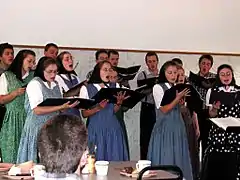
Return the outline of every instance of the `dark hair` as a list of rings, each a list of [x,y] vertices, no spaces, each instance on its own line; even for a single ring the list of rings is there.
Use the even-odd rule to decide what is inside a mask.
[[[4,43],[0,44],[0,56],[2,56],[5,50],[5,49],[9,49],[14,50],[12,45],[7,43]]]
[[[104,53],[108,55],[108,54],[107,50],[103,49],[99,49],[101,50],[96,51],[95,56],[96,60],[98,60],[100,54]]]
[[[176,66],[177,67],[176,63],[172,61],[168,61],[164,63],[160,70],[159,75],[159,83],[163,83],[168,82],[167,77],[166,79],[165,73],[166,69],[170,66]]]
[[[56,64],[57,66],[57,63],[55,59],[48,57],[45,56],[41,58],[40,59],[37,65],[34,75],[34,77],[38,77],[42,79],[42,80],[46,82],[46,80],[44,76],[44,71],[48,66],[52,64]]]
[[[151,56],[155,56],[157,60],[158,61],[159,61],[158,54],[157,56],[156,52],[147,52],[147,54],[145,56],[145,62],[147,62],[147,58]]]
[[[24,59],[29,55],[36,56],[35,52],[31,50],[25,49],[24,50],[20,50],[17,54],[14,60],[10,66],[8,70],[15,74],[18,80],[19,79],[20,81],[24,81],[22,79],[22,71]]]
[[[53,48],[59,49],[57,45],[53,43],[49,43],[45,45],[44,51],[49,51],[47,50],[51,47],[55,47]]]
[[[115,50],[109,50],[108,52],[108,56],[109,58],[111,54],[116,55],[120,56],[119,55],[119,52]]]
[[[111,67],[111,63],[108,61],[102,61],[98,63],[95,65],[95,66],[91,76],[88,82],[91,83],[104,83],[100,76],[100,71],[102,67],[105,63],[110,64]]]
[[[183,65],[183,63],[181,59],[179,58],[173,58],[172,61],[176,63],[177,63],[177,66],[178,64]]]
[[[63,65],[62,61],[65,54],[70,54],[71,56],[71,53],[67,51],[64,51],[62,52],[58,55],[56,60],[58,67],[58,73],[61,74],[65,74],[69,76],[70,80],[72,80],[71,78],[71,74],[73,74],[77,76],[76,72],[74,70],[69,72],[69,71],[66,70]]]
[[[211,63],[211,67],[213,64],[213,57],[211,55],[207,54],[204,55],[202,55],[199,59],[199,63],[198,61],[199,65],[204,59],[208,59]]]
[[[40,163],[46,167],[46,171],[50,173],[65,173],[69,174],[73,173],[77,170],[79,163],[84,151],[86,150],[87,144],[87,130],[85,125],[79,117],[72,115],[66,115],[62,114],[53,117],[49,120],[47,122],[41,129],[38,136],[37,145],[40,156]]]
[[[220,79],[220,78],[219,74],[221,70],[225,68],[229,69],[232,73],[232,80],[230,84],[228,85],[233,86],[237,85],[236,84],[236,81],[234,75],[233,69],[230,65],[226,64],[223,64],[219,66],[217,70],[217,72],[215,86],[221,87],[222,86],[226,86],[224,85],[223,85]]]

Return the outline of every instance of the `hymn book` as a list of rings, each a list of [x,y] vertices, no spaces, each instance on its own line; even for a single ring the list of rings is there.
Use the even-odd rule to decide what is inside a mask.
[[[126,92],[125,96],[128,97],[128,98],[124,100],[122,106],[126,107],[130,109],[134,107],[139,101],[145,97],[145,95],[141,93],[136,90],[132,90],[124,88],[102,88],[96,95],[91,98],[97,102],[95,103],[99,103],[105,99],[109,100],[110,103],[114,103],[115,104],[117,103],[117,99],[116,97],[119,92]]]
[[[151,77],[153,78],[149,78],[138,80],[137,81],[138,86],[148,85],[146,86],[151,87],[152,87],[156,84],[158,83],[158,77]]]
[[[198,92],[192,85],[188,84],[178,84],[165,91],[164,95],[161,102],[161,106],[163,106],[171,103],[176,97],[177,92],[181,92],[182,91],[186,88],[190,90],[190,91],[189,95],[185,97],[185,102],[187,102],[189,108],[190,108],[197,113],[201,111],[203,104],[203,100],[201,98],[200,94]]]
[[[209,88],[213,87],[214,83],[216,82],[216,78],[205,78],[196,74],[194,74],[194,73],[190,71],[189,80],[189,81],[194,83],[197,86],[201,87],[205,89],[209,89]]]
[[[227,128],[232,127],[239,127],[240,129],[240,118],[228,117],[224,118],[210,118],[211,121],[219,127],[225,130],[226,132]]]
[[[216,102],[220,101],[220,103],[228,106],[234,106],[239,100],[240,102],[240,93],[239,91],[235,92],[229,92],[219,91],[221,92],[212,91],[210,96],[209,103],[210,104],[214,104]]]
[[[138,65],[136,66],[132,66],[127,68],[121,67],[114,67],[114,70],[117,71],[118,74],[122,74],[127,75],[136,74],[139,70],[141,66],[142,65]]]
[[[77,96],[78,97],[80,93],[80,90],[83,85],[87,84],[87,80],[85,80],[80,83],[71,88],[66,92],[63,93],[63,96],[66,97],[73,97]]]
[[[118,77],[120,82],[122,81],[126,81],[133,80],[137,74],[141,66],[139,65],[135,66],[132,66],[127,68],[121,67],[113,67],[114,70],[118,73]]]
[[[76,102],[77,101],[80,103],[75,107],[73,108],[84,109],[88,109],[95,105],[96,104],[95,100],[91,99],[75,98],[48,98],[38,105],[39,106],[57,106],[62,105],[68,102],[70,102],[70,104],[72,104]]]

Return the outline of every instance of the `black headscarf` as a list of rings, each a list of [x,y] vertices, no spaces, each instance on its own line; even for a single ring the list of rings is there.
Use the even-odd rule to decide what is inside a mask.
[[[103,64],[107,63],[111,65],[110,62],[106,61],[102,61],[98,63],[95,65],[95,66],[91,76],[88,82],[89,83],[94,83],[98,84],[103,83],[105,84],[109,82],[105,82],[101,79],[100,75],[100,71],[103,65]]]
[[[36,69],[34,73],[34,77],[38,77],[42,79],[42,80],[46,82],[47,81],[44,76],[44,71],[48,66],[52,64],[56,64],[56,60],[52,58],[44,56],[43,58],[42,56],[38,62]]]
[[[56,60],[58,68],[58,74],[65,74],[70,80],[72,83],[72,79],[71,74],[73,74],[77,76],[76,72],[74,70],[72,71],[67,71],[64,67],[62,62],[63,58],[64,55],[66,54],[70,54],[69,52],[65,51],[63,52],[62,52],[58,55]]]
[[[166,69],[170,66],[177,66],[175,62],[172,61],[168,61],[164,63],[160,70],[158,79],[159,83],[164,83],[168,82],[167,77],[166,79],[165,73]]]

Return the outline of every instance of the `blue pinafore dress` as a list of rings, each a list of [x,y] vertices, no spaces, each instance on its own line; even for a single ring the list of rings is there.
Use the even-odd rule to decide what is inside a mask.
[[[129,159],[128,154],[128,152],[125,140],[124,133],[115,114],[114,109],[114,104],[108,103],[106,107],[100,111],[93,115],[88,118],[88,142],[89,144],[93,144],[97,146],[96,158],[97,160],[118,161],[126,161]],[[98,91],[96,87],[92,84],[88,84],[87,87],[89,98],[92,98]],[[109,88],[114,87],[116,86],[112,84]]]
[[[70,89],[76,85],[80,83],[79,82],[76,76],[71,76],[71,78],[73,79],[69,80],[61,76],[61,74],[58,75],[62,78],[62,79],[68,88]],[[63,113],[66,114],[70,114],[75,115],[79,117],[80,117],[80,112],[79,110],[75,108],[72,108],[67,110]]]
[[[19,148],[18,150],[17,163],[21,163],[33,160],[36,164],[37,160],[37,139],[38,133],[39,131],[42,127],[49,119],[58,114],[59,114],[59,112],[55,112],[42,115],[38,115],[34,114],[34,113],[30,106],[28,97],[26,92],[25,104],[25,108],[27,113],[27,116],[24,127],[22,131],[22,133]],[[59,86],[57,85],[52,89],[47,88],[43,83],[43,81],[38,77],[36,77],[32,80],[37,80],[41,85],[43,100],[47,99],[48,98],[60,98],[62,97]]]
[[[148,159],[152,161],[152,165],[175,165],[179,167],[183,172],[184,178],[187,180],[193,180],[191,163],[190,158],[189,148],[187,136],[184,122],[181,116],[180,107],[178,104],[172,110],[165,114],[160,111],[160,109],[156,109],[156,122],[154,126],[149,144],[148,153]],[[164,92],[169,88],[164,84],[160,84],[164,91]]]

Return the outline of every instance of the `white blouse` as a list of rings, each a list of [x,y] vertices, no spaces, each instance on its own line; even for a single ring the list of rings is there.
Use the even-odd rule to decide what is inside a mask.
[[[8,86],[7,88],[8,85],[5,73],[3,73],[0,77],[0,95],[7,95],[9,93],[11,92],[8,92]],[[25,79],[27,76],[28,78],[29,72],[27,72],[23,77],[22,75],[22,79]]]
[[[210,89],[208,89],[206,96],[206,106],[212,107],[211,106],[213,105],[209,103],[212,89],[211,87]],[[234,88],[235,90],[234,86],[231,86],[227,89],[223,88],[225,87],[221,87],[217,88],[220,90],[218,91],[230,92],[234,92]]]
[[[31,109],[33,109],[37,107],[42,101],[43,103],[43,95],[41,85],[37,80],[32,80],[32,82],[31,80],[27,86],[26,91],[26,92],[28,96]],[[43,81],[43,83],[47,88],[52,89],[56,86],[58,85],[55,82],[51,82],[51,87],[48,86],[48,83]]]
[[[55,81],[57,81],[61,91],[64,90],[66,93],[69,89],[68,86],[67,86],[62,78],[67,79],[65,80],[69,80],[68,76],[64,74],[61,74],[61,76],[57,75],[55,79]],[[71,75],[72,78],[77,78],[78,83],[80,83],[80,80],[76,75],[72,74]]]
[[[164,95],[164,91],[162,87],[160,86],[162,85],[156,84],[155,84],[153,88],[153,96],[155,103],[156,108],[159,109],[161,106],[161,102]],[[169,90],[171,87],[171,85],[169,83],[165,83],[165,84]]]
[[[87,92],[87,87],[86,86],[82,86],[80,90],[80,92],[79,97],[85,99],[89,99],[88,90]],[[101,88],[102,87],[98,84],[92,84],[97,88],[98,92]],[[120,88],[120,86],[117,82],[116,87],[116,88]],[[103,88],[108,88],[106,86]]]

